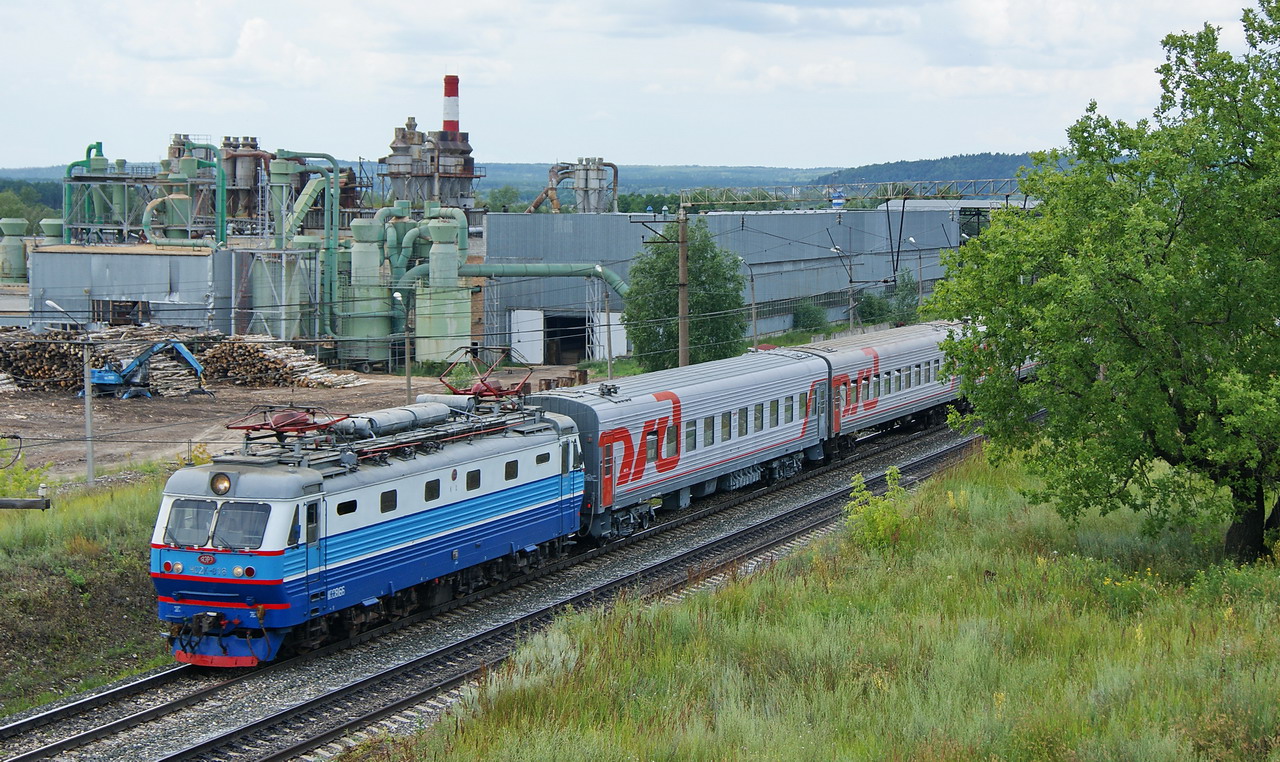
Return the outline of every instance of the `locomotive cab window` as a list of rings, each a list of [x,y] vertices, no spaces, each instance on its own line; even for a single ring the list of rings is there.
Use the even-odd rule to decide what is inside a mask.
[[[172,503],[164,534],[165,542],[181,546],[195,546],[204,545],[208,539],[217,504],[210,500],[176,499]]]
[[[466,491],[473,491],[479,489],[481,484],[481,473],[479,469],[474,469],[467,472],[466,477]]]
[[[263,503],[250,503],[229,501],[221,505],[217,512],[210,540],[211,546],[239,549],[258,549],[261,545],[270,514],[270,505]]]
[[[393,489],[382,492],[380,496],[380,512],[387,513],[396,510],[397,504],[397,491]]]
[[[336,507],[336,514],[340,516],[344,515],[348,515],[355,512],[357,508],[357,501],[353,499],[341,502]]]
[[[439,479],[433,479],[426,482],[424,486],[424,502],[429,503],[440,498],[441,491],[441,484]]]
[[[543,465],[549,463],[551,456],[551,452],[544,452],[542,453],[538,453],[535,458],[535,463],[538,465]]]
[[[505,463],[504,468],[504,476],[505,480],[510,481],[518,478],[518,460],[510,460]]]
[[[299,507],[295,505],[289,528],[288,539],[287,537],[286,546],[291,547],[298,545],[300,538],[300,516]]]

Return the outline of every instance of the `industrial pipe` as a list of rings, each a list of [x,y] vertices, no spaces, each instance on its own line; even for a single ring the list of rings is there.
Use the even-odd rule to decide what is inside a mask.
[[[612,213],[618,213],[618,197],[619,169],[616,163],[610,162],[601,162],[599,165],[612,168],[613,176]]]
[[[221,242],[211,241],[207,238],[197,239],[172,239],[165,237],[164,231],[156,232],[151,229],[154,212],[159,205],[164,204],[171,200],[190,200],[190,197],[184,194],[171,194],[154,199],[147,204],[142,215],[141,226],[153,244],[192,248],[208,248],[214,251],[219,249]]]
[[[198,160],[197,168],[212,168],[216,170],[215,216],[216,222],[215,236],[219,244],[226,244],[226,177],[221,161],[213,160]],[[211,156],[220,156],[220,149],[212,144],[196,143],[188,141],[185,144],[185,150],[190,154],[197,148],[209,150]]]
[[[70,179],[74,168],[79,167],[89,169],[91,157],[96,150],[97,157],[102,157],[102,142],[98,141],[87,145],[85,153],[85,159],[68,164],[65,171],[65,178]],[[68,182],[64,182],[63,205],[64,218],[71,220],[70,214],[72,203],[72,185]],[[66,225],[63,231],[63,243],[72,243],[72,226]]]
[[[616,293],[625,298],[629,290],[629,285],[616,273],[609,269],[595,264],[565,263],[548,264],[544,263],[481,263],[459,265],[458,272],[459,277],[592,277],[601,279],[614,289]],[[396,287],[403,290],[410,290],[415,280],[425,277],[429,272],[429,264],[421,264],[407,271],[398,281]]]
[[[545,199],[550,198],[552,205],[553,213],[559,213],[560,207],[556,189],[558,185],[573,169],[573,165],[560,163],[550,166],[548,173],[548,185],[534,200],[524,213],[533,213]]]

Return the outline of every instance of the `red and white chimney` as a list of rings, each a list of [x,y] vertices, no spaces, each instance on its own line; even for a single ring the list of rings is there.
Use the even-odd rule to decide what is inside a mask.
[[[455,75],[445,75],[444,81],[443,120],[442,131],[459,132],[459,77]]]

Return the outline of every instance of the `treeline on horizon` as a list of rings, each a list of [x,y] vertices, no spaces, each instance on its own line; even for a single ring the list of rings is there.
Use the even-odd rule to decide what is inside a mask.
[[[629,208],[620,211],[642,211],[650,204],[658,211],[663,203],[672,203],[682,189],[717,187],[761,187],[795,185],[838,185],[842,184],[993,179],[1016,177],[1021,167],[1031,164],[1029,153],[974,153],[933,159],[896,161],[837,169],[829,167],[809,168],[787,168],[754,166],[646,165],[620,165],[619,194]],[[547,184],[550,164],[516,163],[482,164],[487,175],[476,183],[477,196],[482,205],[487,196],[507,189],[502,195],[505,201],[516,196],[516,203],[509,210],[530,202]],[[7,196],[10,208],[17,199],[32,207],[60,208],[61,203],[61,179],[65,172],[65,165],[38,168],[0,169],[0,193],[12,192],[18,197]],[[377,177],[378,163],[365,161],[363,168],[366,174]]]

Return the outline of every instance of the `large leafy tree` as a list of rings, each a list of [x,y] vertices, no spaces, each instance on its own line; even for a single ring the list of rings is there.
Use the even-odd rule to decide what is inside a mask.
[[[1242,57],[1222,50],[1215,27],[1165,37],[1166,63],[1160,67],[1162,97],[1152,120],[1131,124],[1106,118],[1093,104],[1068,131],[1068,149],[1039,155],[1022,188],[1042,203],[1032,211],[995,214],[989,229],[947,257],[949,277],[929,304],[936,315],[973,321],[946,344],[951,364],[964,376],[962,388],[998,453],[1029,446],[1032,467],[1047,478],[1039,496],[1070,517],[1096,507],[1104,512],[1121,506],[1147,512],[1152,528],[1171,523],[1230,519],[1225,548],[1243,558],[1265,553],[1266,530],[1280,526],[1274,501],[1280,462],[1280,143],[1280,1],[1265,0],[1242,17],[1249,49]],[[1038,363],[1033,380],[1021,384],[1013,370],[1032,356]],[[1044,426],[1027,421],[1041,407],[1048,411]]]
[[[742,297],[745,281],[738,258],[730,252],[717,246],[704,220],[698,219],[687,226],[690,362],[695,363],[739,355],[744,349],[747,320]],[[622,319],[635,350],[636,359],[645,371],[675,367],[678,363],[678,224],[673,222],[664,226],[661,236],[635,257],[629,272],[630,290],[626,298]]]

